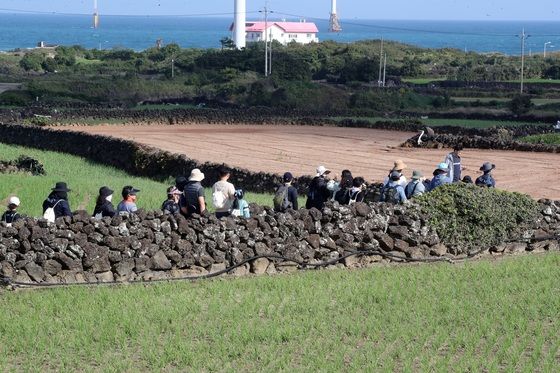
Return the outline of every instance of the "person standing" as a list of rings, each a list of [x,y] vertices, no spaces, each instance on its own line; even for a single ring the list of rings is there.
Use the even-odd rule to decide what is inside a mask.
[[[283,184],[276,190],[275,195],[273,200],[274,208],[276,212],[284,212],[289,209],[298,210],[298,193],[296,188],[292,184],[293,180],[293,176],[290,172],[286,172],[283,176]]]
[[[20,205],[20,200],[17,196],[13,196],[9,198],[7,208],[9,209],[1,216],[1,221],[9,225],[9,226],[13,223],[23,218],[22,217],[17,210]]]
[[[405,189],[405,194],[408,200],[420,196],[425,193],[426,189],[423,180],[423,173],[414,169],[411,180],[407,185]]]
[[[118,213],[135,213],[138,209],[136,204],[137,198],[137,194],[141,190],[136,189],[132,186],[125,186],[122,190],[122,194],[123,200],[118,204],[117,209]]]
[[[112,203],[112,200],[114,191],[107,187],[108,186],[104,186],[99,189],[99,195],[97,199],[95,208],[94,209],[93,215],[96,219],[100,219],[104,217],[114,217],[117,213]]]
[[[438,187],[445,184],[449,184],[451,183],[451,179],[447,176],[447,174],[449,170],[447,164],[442,162],[438,165],[436,169],[433,173],[433,177],[428,187],[428,191],[432,191]]]
[[[72,217],[73,215],[70,209],[70,206],[68,200],[68,192],[71,192],[71,188],[70,190],[65,182],[57,182],[54,188],[51,189],[51,192],[47,198],[43,203],[43,214],[47,213],[47,210],[52,209],[54,212],[54,218],[65,217],[65,216]]]
[[[492,170],[494,170],[496,166],[490,162],[486,162],[481,166],[480,170],[484,173],[476,179],[475,183],[477,186],[495,188],[495,181],[492,175]]]
[[[407,167],[407,165],[401,160],[397,160],[394,162],[394,166],[391,170],[389,176],[384,179],[384,183],[382,184],[386,185],[390,182],[392,181],[390,175],[395,171],[399,173],[400,177],[398,181],[398,184],[402,186],[404,188],[407,184],[407,179],[404,175],[403,172]]]
[[[232,206],[235,199],[235,188],[233,184],[228,181],[231,175],[231,171],[225,166],[221,166],[218,171],[219,179],[212,187],[212,201],[216,212],[216,216],[218,219],[229,216],[231,213]]]
[[[205,193],[201,183],[205,176],[199,169],[193,169],[186,185],[185,185],[183,194],[180,199],[179,204],[181,209],[181,213],[186,217],[189,218],[194,214],[203,215],[206,211]]]
[[[328,182],[325,176],[332,172],[325,167],[321,165],[316,170],[316,175],[311,182],[309,186],[308,194],[307,195],[306,208],[310,209],[314,207],[320,210],[322,209],[324,205],[329,199],[331,195],[331,191],[328,188]]]
[[[449,170],[447,174],[448,178],[454,183],[461,182],[461,175],[462,169],[460,152],[463,150],[462,144],[456,144],[453,149],[453,152],[449,153],[446,157],[444,161],[447,165]]]

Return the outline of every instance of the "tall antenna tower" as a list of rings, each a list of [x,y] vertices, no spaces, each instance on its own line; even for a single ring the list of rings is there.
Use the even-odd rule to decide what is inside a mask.
[[[97,0],[94,0],[94,4],[93,23],[93,28],[96,29],[99,27],[99,17],[98,8],[98,4]]]
[[[332,32],[338,32],[342,31],[342,27],[341,27],[337,13],[337,0],[331,0],[331,7],[330,22],[329,31]]]

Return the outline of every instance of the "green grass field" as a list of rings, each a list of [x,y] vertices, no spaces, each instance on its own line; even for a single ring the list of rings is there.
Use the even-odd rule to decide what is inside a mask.
[[[551,253],[461,264],[389,266],[357,271],[343,270],[310,272],[276,276],[179,283],[37,290],[0,293],[0,371],[304,371],[439,371],[486,371],[555,372],[560,368],[560,317],[560,253]]]
[[[426,125],[435,127],[442,126],[459,126],[467,128],[488,128],[496,126],[513,126],[527,124],[526,122],[508,121],[484,120],[460,119],[449,119],[429,118],[427,119],[420,119],[421,122]],[[392,118],[392,119],[380,117],[335,117],[331,119],[339,121],[346,119],[363,120],[373,123],[380,121],[397,121],[402,119],[400,118]],[[542,124],[541,122],[536,124]]]
[[[525,137],[520,139],[520,141],[531,143],[540,143],[545,144],[560,145],[560,133],[549,133],[551,134],[534,135]]]
[[[95,201],[100,187],[106,185],[115,191],[113,203],[116,206],[120,200],[120,192],[123,186],[132,185],[142,190],[138,195],[138,207],[150,210],[159,209],[166,196],[166,188],[174,183],[174,179],[170,179],[168,183],[157,182],[146,178],[134,177],[120,170],[94,163],[82,158],[65,154],[8,145],[0,143],[0,159],[5,160],[17,159],[20,155],[26,155],[36,159],[45,166],[47,176],[33,176],[21,173],[0,175],[0,209],[3,209],[9,196],[16,195],[22,200],[20,211],[30,216],[42,216],[42,203],[49,193],[51,189],[57,181],[66,181],[73,191],[69,195],[70,206],[73,210],[82,209],[92,212],[95,205]],[[247,202],[253,202],[266,206],[272,205],[273,194],[266,194],[246,193]],[[211,211],[211,191],[206,189],[206,199]]]
[[[497,97],[452,97],[451,99],[456,102],[461,103],[470,103],[480,101],[478,102],[486,103],[494,101],[502,103],[511,101],[511,98]],[[531,101],[534,105],[539,106],[550,104],[556,104],[560,103],[560,99],[544,98],[532,98]]]

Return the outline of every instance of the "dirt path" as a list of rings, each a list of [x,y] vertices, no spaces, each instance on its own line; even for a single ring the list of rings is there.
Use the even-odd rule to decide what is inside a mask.
[[[222,162],[256,171],[266,171],[280,173],[290,171],[297,175],[312,174],[319,164],[324,164],[338,175],[342,169],[349,168],[355,176],[362,175],[368,180],[382,180],[387,174],[395,159],[403,159],[408,166],[407,175],[414,169],[421,169],[426,176],[430,177],[435,165],[443,160],[449,150],[405,149],[398,146],[413,134],[409,133],[366,129],[294,126],[270,126],[186,125],[182,126],[109,126],[71,127],[66,129],[114,136],[132,140],[176,153],[182,153],[200,161]],[[462,175],[470,175],[474,178],[479,175],[478,169],[483,162],[490,161],[496,164],[495,177],[499,188],[526,193],[536,198],[560,199],[560,156],[556,154],[479,150],[465,150],[462,156],[465,169]]]

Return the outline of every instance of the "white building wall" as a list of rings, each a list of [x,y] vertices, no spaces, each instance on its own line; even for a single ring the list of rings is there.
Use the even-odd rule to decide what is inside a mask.
[[[274,25],[269,28],[269,39],[277,41],[284,45],[285,45],[293,41],[303,44],[308,44],[312,42],[319,42],[316,33],[288,33],[279,27]],[[247,43],[264,41],[264,32],[249,31],[247,34],[247,39]]]

